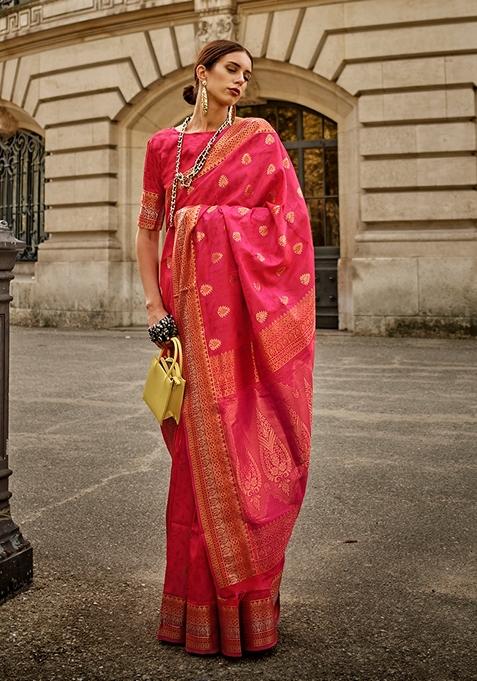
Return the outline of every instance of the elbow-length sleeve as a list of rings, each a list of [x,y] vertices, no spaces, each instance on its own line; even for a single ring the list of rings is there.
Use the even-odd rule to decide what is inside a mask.
[[[143,180],[139,214],[137,220],[137,226],[143,229],[159,231],[161,229],[164,216],[165,193],[161,178],[159,166],[158,150],[154,148],[152,138],[147,141],[144,163]]]

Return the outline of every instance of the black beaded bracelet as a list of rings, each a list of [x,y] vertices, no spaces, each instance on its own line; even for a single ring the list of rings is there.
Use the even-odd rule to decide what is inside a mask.
[[[164,343],[174,336],[178,335],[178,331],[176,323],[172,315],[169,312],[167,315],[157,322],[149,327],[148,330],[150,340],[155,343]]]

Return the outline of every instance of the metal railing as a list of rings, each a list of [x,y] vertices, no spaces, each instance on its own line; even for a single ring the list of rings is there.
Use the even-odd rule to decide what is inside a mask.
[[[14,135],[5,139],[0,136],[0,219],[4,219],[12,226],[15,236],[25,242],[26,247],[18,256],[19,260],[36,260],[38,245],[47,238],[44,229],[44,194],[45,154],[44,141],[42,137],[30,131],[20,130]]]

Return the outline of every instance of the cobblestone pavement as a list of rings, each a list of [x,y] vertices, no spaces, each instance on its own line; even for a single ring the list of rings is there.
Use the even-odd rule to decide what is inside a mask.
[[[475,582],[471,579],[472,542],[475,537],[475,469],[477,406],[477,343],[472,340],[369,338],[334,332],[318,333],[312,461],[306,499],[288,549],[281,594],[280,643],[272,653],[235,660],[187,655],[183,649],[155,640],[164,566],[164,519],[170,462],[157,425],[140,398],[151,347],[143,332],[132,330],[91,331],[13,328],[11,342],[10,461],[13,517],[34,547],[34,581],[31,587],[0,606],[0,678],[7,680],[212,681],[216,679],[282,681],[383,681],[392,680],[466,681],[475,678]]]

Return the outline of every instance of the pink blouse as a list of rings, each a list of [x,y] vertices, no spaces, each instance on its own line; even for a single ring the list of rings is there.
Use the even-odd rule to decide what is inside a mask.
[[[139,228],[151,230],[160,230],[163,222],[165,209],[165,192],[171,184],[174,176],[176,158],[177,144],[179,133],[175,128],[167,128],[157,132],[148,139],[144,162],[143,183],[141,201],[137,224]],[[214,130],[201,132],[185,133],[183,141],[180,169],[182,171],[189,169],[194,163],[197,157],[214,133]]]

